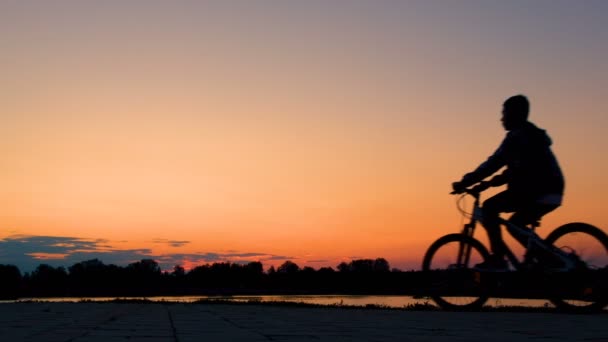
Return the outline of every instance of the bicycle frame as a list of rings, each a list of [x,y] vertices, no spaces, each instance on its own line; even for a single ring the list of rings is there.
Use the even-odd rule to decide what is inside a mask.
[[[532,257],[530,252],[537,248],[553,254],[561,260],[564,266],[556,271],[567,271],[575,268],[575,262],[569,257],[569,254],[560,249],[548,244],[535,233],[536,224],[531,224],[524,228],[519,226],[500,217],[499,218],[499,224],[525,237],[527,242],[525,249],[525,254],[523,262],[517,258],[508,245],[504,244],[505,254],[512,266],[517,270],[522,270],[525,263],[529,262],[528,258]],[[466,191],[465,193],[475,198],[470,222],[465,224],[463,228],[462,234],[472,238],[474,233],[477,222],[483,223],[483,209],[480,204],[480,192]],[[470,259],[471,245],[467,244],[460,244],[458,256],[457,265],[468,265]]]

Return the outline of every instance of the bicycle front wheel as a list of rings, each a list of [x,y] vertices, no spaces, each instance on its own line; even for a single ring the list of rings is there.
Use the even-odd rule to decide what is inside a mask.
[[[580,311],[594,311],[603,309],[608,303],[608,237],[601,229],[585,223],[569,223],[558,228],[548,235],[545,241],[567,253],[576,266],[574,270],[560,274],[556,274],[559,285],[562,289],[556,298],[550,299],[553,304],[562,309]]]
[[[427,273],[431,298],[441,307],[447,309],[475,309],[480,307],[487,301],[488,296],[481,281],[481,273],[473,270],[473,266],[486,260],[489,256],[487,249],[477,240],[462,234],[450,234],[440,238],[431,245],[424,256],[422,269]]]

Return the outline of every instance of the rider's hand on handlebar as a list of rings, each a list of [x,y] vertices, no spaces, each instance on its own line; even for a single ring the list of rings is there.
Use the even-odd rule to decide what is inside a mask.
[[[476,185],[470,188],[465,187],[463,183],[464,182],[456,182],[452,183],[453,190],[450,194],[461,194],[467,192],[465,193],[474,194],[478,194],[484,191],[493,185],[489,182],[483,181],[481,182],[480,182]]]
[[[464,186],[462,182],[453,182],[452,185],[453,190],[452,193],[454,194],[458,194],[463,193],[466,188],[466,186]]]

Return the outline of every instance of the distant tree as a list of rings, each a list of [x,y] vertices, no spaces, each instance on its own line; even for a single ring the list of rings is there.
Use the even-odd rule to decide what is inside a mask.
[[[387,260],[383,258],[378,258],[374,260],[370,259],[360,259],[352,260],[350,263],[342,262],[337,266],[338,271],[343,272],[371,273],[372,272],[390,272],[390,266]]]
[[[220,262],[218,263],[212,263],[210,270],[209,279],[214,287],[224,287],[229,286],[232,280],[232,275],[237,273],[241,265],[233,265],[228,262]]]
[[[95,294],[102,289],[106,288],[110,278],[105,265],[98,258],[85,261],[79,262],[69,267],[69,276],[70,286],[74,292],[84,295],[89,294]]]
[[[216,262],[218,263],[213,263],[211,266],[211,270],[216,273],[226,273],[229,271],[231,267],[231,263],[227,262]]]
[[[278,267],[277,272],[279,273],[283,273],[290,274],[298,272],[300,268],[297,264],[293,262],[288,260]]]
[[[210,271],[210,265],[206,264],[207,265],[200,265],[193,268],[186,275],[188,283],[194,286],[199,287],[204,287],[208,282]]]
[[[245,267],[246,270],[248,274],[254,274],[259,275],[263,274],[263,264],[260,262],[249,262]]]
[[[31,274],[30,276],[33,281],[47,282],[62,281],[67,278],[67,273],[64,267],[60,267],[54,268],[53,266],[46,264],[40,264]]]
[[[267,273],[270,275],[275,274],[276,272],[276,270],[274,266],[272,266],[268,269]]]
[[[322,267],[316,272],[323,274],[328,274],[335,273],[335,270],[333,268],[329,267]]]
[[[161,271],[159,264],[155,260],[151,259],[143,259],[137,262],[132,263],[127,266],[127,270],[139,275],[160,275]]]
[[[96,259],[92,259],[90,260],[84,261],[77,263],[73,265],[68,268],[70,276],[75,277],[79,277],[90,276],[97,273],[101,272],[106,267],[100,260]]]
[[[171,274],[172,276],[177,277],[181,277],[185,276],[186,273],[185,268],[180,265],[175,265]]]
[[[304,266],[306,267],[302,268],[301,272],[307,274],[313,274],[317,271],[312,267],[308,266]]]
[[[161,275],[161,270],[159,265],[155,260],[149,259],[144,259],[130,264],[124,269],[124,282],[131,292],[144,295],[150,295],[155,293],[160,285]]]
[[[68,278],[68,275],[64,267],[58,267],[56,268],[47,264],[41,264],[30,274],[29,279],[30,285],[35,294],[48,295],[64,295],[67,291],[66,287]]]
[[[338,271],[341,272],[349,272],[351,269],[351,265],[350,265],[345,262],[341,262],[337,267]]]
[[[374,269],[374,261],[370,259],[359,259],[357,260],[353,260],[351,263],[351,269],[353,272],[364,273],[368,273],[373,271]]]
[[[390,272],[390,266],[387,260],[383,258],[378,258],[374,261],[373,266],[373,271],[376,272]]]
[[[19,270],[16,266],[12,265],[0,265],[0,298],[14,298],[18,297],[18,296],[22,281],[22,276]]]
[[[2,279],[4,283],[4,281],[12,278],[18,279],[16,278],[21,279],[21,273],[17,266],[0,264],[0,275],[1,275],[0,279]]]

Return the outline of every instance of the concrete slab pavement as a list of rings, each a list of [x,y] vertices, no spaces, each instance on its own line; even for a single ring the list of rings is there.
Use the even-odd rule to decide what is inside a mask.
[[[305,307],[292,307],[268,305],[254,305],[159,303],[10,303],[0,305],[0,337],[2,341],[79,342],[144,341],[148,342],[237,341],[480,341],[489,342],[516,341],[608,341],[607,314],[589,315],[575,315],[551,313],[505,312],[457,312]]]

